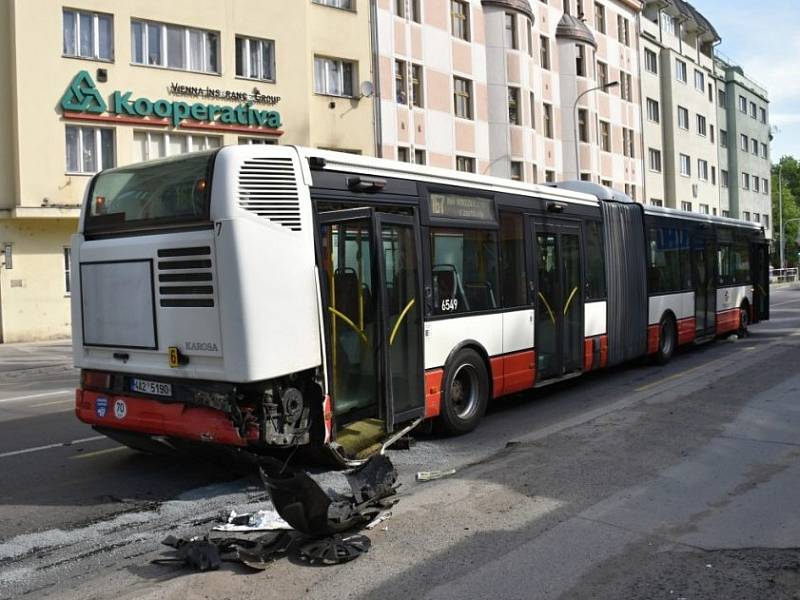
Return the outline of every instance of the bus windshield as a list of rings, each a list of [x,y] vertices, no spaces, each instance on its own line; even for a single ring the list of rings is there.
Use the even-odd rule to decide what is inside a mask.
[[[85,226],[86,231],[91,232],[202,222],[209,220],[210,175],[216,150],[175,157],[102,171],[94,180],[88,202]]]

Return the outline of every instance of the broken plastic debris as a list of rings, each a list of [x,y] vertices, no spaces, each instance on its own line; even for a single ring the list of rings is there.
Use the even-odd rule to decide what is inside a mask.
[[[456,473],[456,469],[448,469],[446,470],[441,470],[423,471],[417,472],[416,477],[416,481],[429,481],[443,478],[452,475]]]
[[[381,523],[389,519],[392,515],[392,511],[386,511],[378,516],[365,526],[366,529],[370,530],[374,528]]]
[[[273,509],[266,509],[257,511],[253,513],[237,513],[234,509],[230,514],[225,524],[220,525],[213,527],[213,531],[236,532],[259,531],[290,530],[291,526]]]
[[[312,565],[324,565],[329,566],[351,561],[366,553],[371,545],[370,539],[363,535],[355,534],[344,537],[338,534],[330,537],[310,541],[300,547],[298,557],[301,561],[305,561]]]
[[[157,559],[151,562],[158,564],[181,563],[202,572],[218,569],[222,563],[218,546],[204,538],[193,537],[189,541],[170,535],[161,542],[165,545],[174,548],[175,552],[173,557],[165,559]]]

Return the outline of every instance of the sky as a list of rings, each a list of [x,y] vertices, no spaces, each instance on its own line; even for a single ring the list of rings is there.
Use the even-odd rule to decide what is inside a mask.
[[[770,102],[770,122],[775,128],[771,151],[773,162],[777,162],[782,155],[791,155],[800,159],[800,0],[689,0],[713,24],[722,39],[717,50],[742,67],[747,75],[767,89]]]

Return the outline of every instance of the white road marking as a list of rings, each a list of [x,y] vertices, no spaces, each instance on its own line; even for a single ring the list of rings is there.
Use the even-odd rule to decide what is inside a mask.
[[[41,407],[67,403],[71,404],[74,403],[74,399],[70,398],[70,399],[52,401],[34,404],[30,405],[30,407]]]
[[[93,458],[99,456],[130,449],[125,446],[116,447],[87,453],[78,454],[69,458],[73,460],[76,459],[82,459]]]
[[[4,458],[14,456],[31,453],[57,448],[62,447],[66,447],[82,443],[92,442],[107,439],[107,436],[96,436],[65,442],[52,444],[20,450],[13,451],[2,453],[0,453],[0,458]]]
[[[46,392],[37,394],[26,395],[7,398],[0,398],[0,403],[4,403],[31,399],[47,397],[59,395],[70,394],[74,394],[74,389],[66,389],[62,390],[58,390],[50,392]]]

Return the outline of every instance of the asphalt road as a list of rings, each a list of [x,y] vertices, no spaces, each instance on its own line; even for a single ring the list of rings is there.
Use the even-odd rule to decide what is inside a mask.
[[[800,289],[772,291],[772,321],[754,326],[750,337],[736,341],[720,341],[680,352],[667,367],[629,365],[495,402],[480,429],[465,437],[445,439],[421,437],[412,450],[391,453],[401,475],[403,497],[385,531],[373,533],[374,550],[350,566],[319,570],[278,563],[266,573],[235,578],[235,568],[199,576],[148,564],[166,533],[202,533],[220,511],[265,500],[259,481],[207,463],[141,455],[102,437],[75,419],[71,405],[77,374],[65,368],[43,368],[42,362],[63,363],[64,348],[31,349],[30,358],[14,356],[14,369],[0,369],[0,597],[61,597],[246,598],[251,597],[612,598],[784,598],[783,589],[800,590],[800,521],[794,500],[800,492],[800,416],[794,404],[800,393]],[[419,485],[412,480],[418,469],[458,468],[456,477]]]

